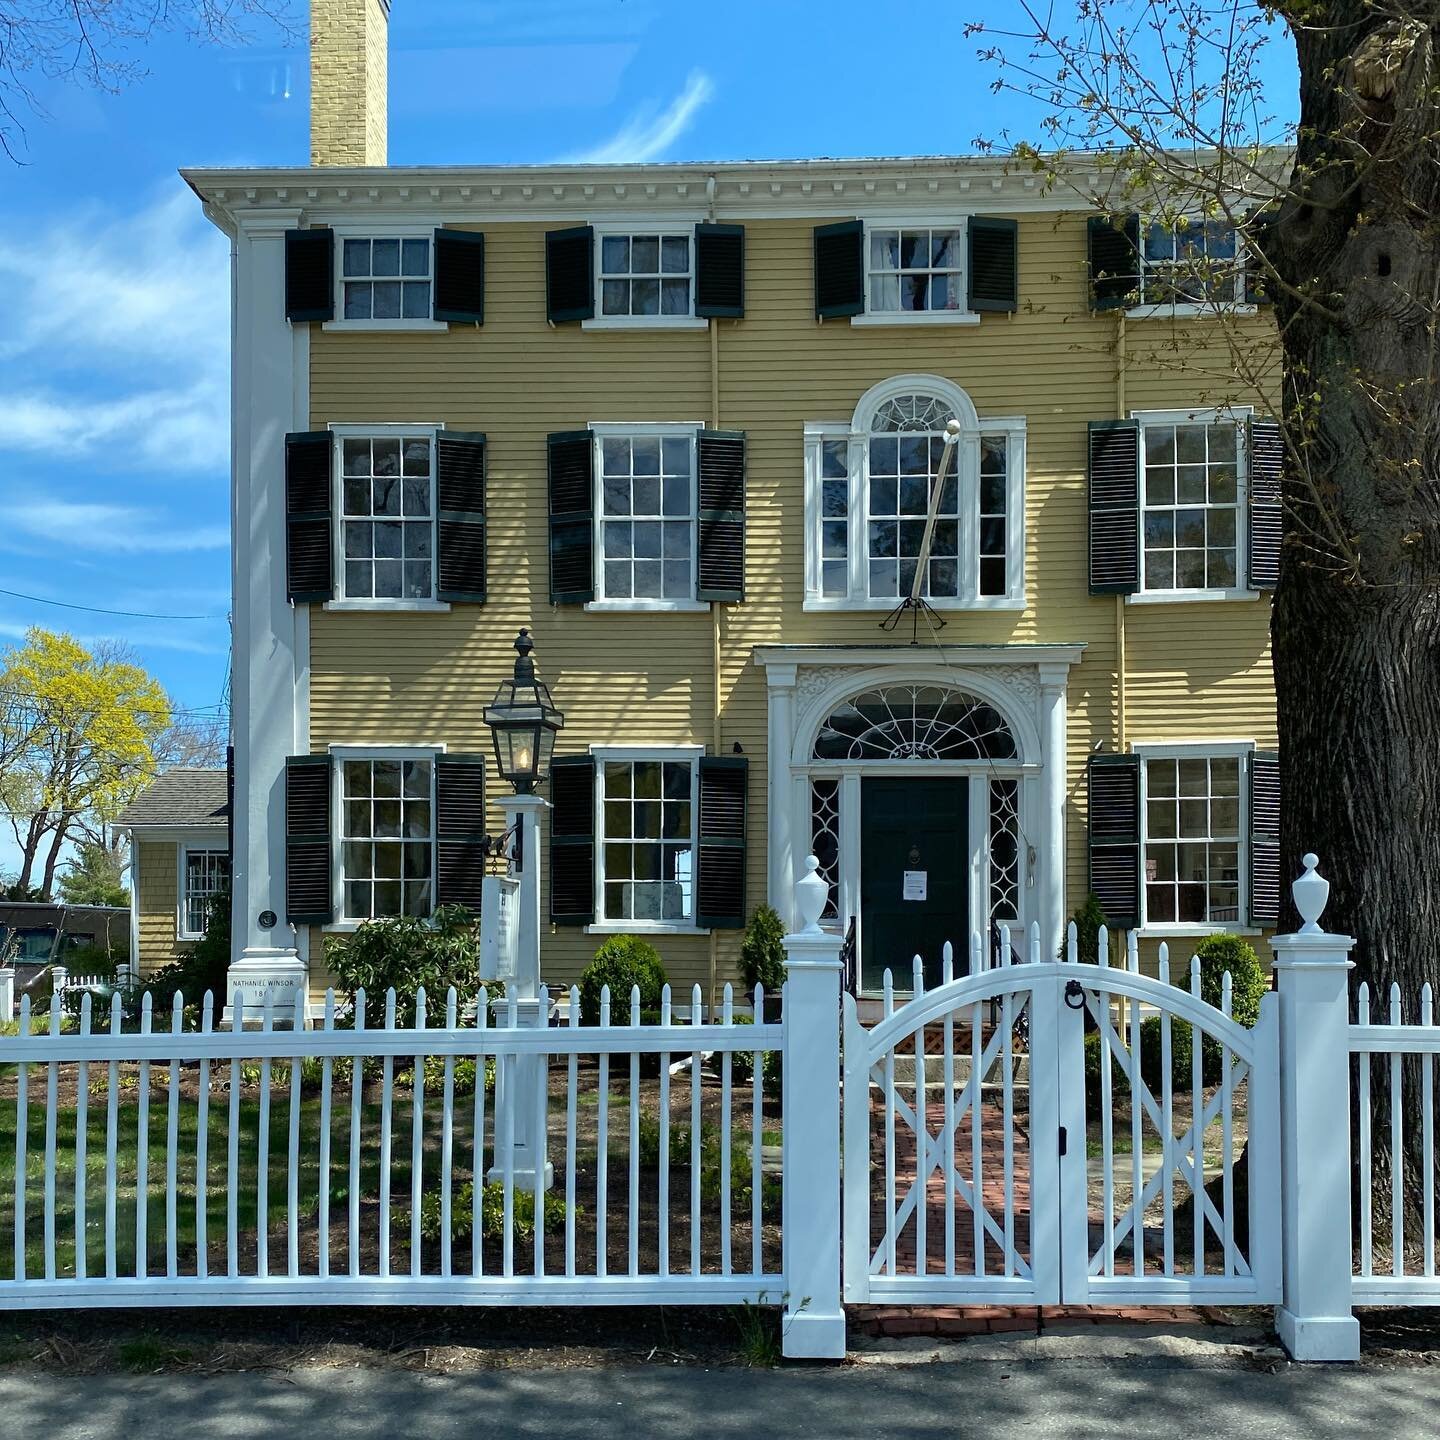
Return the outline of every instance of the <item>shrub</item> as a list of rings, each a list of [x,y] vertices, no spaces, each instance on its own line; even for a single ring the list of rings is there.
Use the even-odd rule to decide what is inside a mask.
[[[1076,910],[1072,918],[1077,930],[1077,958],[1080,963],[1098,964],[1098,930],[1107,923],[1103,909],[1096,895],[1092,892],[1087,897],[1083,905]],[[1065,959],[1068,942],[1068,931],[1061,943],[1059,958]]]
[[[1140,1069],[1143,1083],[1155,1096],[1161,1094],[1163,1087],[1163,1049],[1162,1016],[1152,1015],[1143,1020],[1140,1027]],[[1193,1037],[1189,1022],[1173,1018],[1170,1023],[1171,1037],[1171,1080],[1174,1087],[1188,1087],[1192,1080]],[[1084,1037],[1087,1116],[1093,1118],[1101,1112],[1102,1054],[1102,1034],[1097,1030]],[[1128,1057],[1112,1048],[1112,1100],[1129,1094]],[[1129,1027],[1120,1039],[1128,1047]]]
[[[197,1016],[206,990],[212,993],[217,1017],[227,998],[227,977],[231,956],[231,899],[228,887],[211,897],[204,934],[191,950],[169,965],[157,969],[142,981],[141,991],[151,994],[153,1013],[169,1015],[177,991],[184,996],[188,1011]]]
[[[475,1059],[456,1056],[453,1069],[453,1092],[455,1096],[473,1095],[476,1087],[477,1069]],[[445,1057],[432,1055],[424,1058],[423,1075],[426,1092],[431,1095],[443,1093],[445,1062]],[[494,1056],[486,1056],[484,1063],[484,1084],[487,1094],[494,1091],[496,1080],[496,1062]]]
[[[483,1239],[500,1240],[504,1232],[504,1189],[502,1181],[493,1181],[483,1187],[481,1199],[481,1226]],[[512,1235],[517,1242],[526,1243],[533,1240],[535,1223],[534,1198],[531,1190],[515,1185],[512,1191]],[[452,1198],[451,1237],[462,1241],[473,1236],[473,1182],[467,1182],[455,1188]],[[421,1196],[420,1235],[427,1241],[439,1241],[442,1231],[441,1198],[439,1192],[432,1191]],[[546,1191],[543,1202],[545,1227],[552,1231],[564,1227],[568,1208],[562,1195]],[[578,1205],[575,1213],[583,1213]]]
[[[762,1060],[764,1093],[777,1096],[781,1092],[783,1075],[783,1055],[777,1051],[764,1051]],[[731,1073],[733,1081],[740,1084],[750,1083],[753,1077],[754,1051],[733,1051],[731,1055]],[[723,1072],[721,1051],[711,1053],[709,1064],[713,1074],[720,1076]],[[739,1025],[750,1025],[754,1023],[752,1017],[745,1015],[735,1015],[732,1023]]]
[[[1250,1029],[1258,1022],[1261,1000],[1268,987],[1266,975],[1253,948],[1241,937],[1225,934],[1208,936],[1198,947],[1195,953],[1200,962],[1200,996],[1210,1005],[1221,1008],[1224,972],[1228,971],[1232,978],[1232,1016],[1238,1024]]]
[[[719,1203],[722,1187],[722,1153],[720,1130],[714,1123],[706,1121],[701,1126],[700,1188],[702,1200],[709,1204]],[[732,1131],[730,1165],[731,1203],[743,1214],[749,1214],[753,1197],[751,1153],[751,1134]],[[660,1127],[658,1118],[642,1114],[639,1126],[637,1151],[641,1165],[654,1168],[660,1164]],[[690,1126],[671,1126],[669,1133],[669,1164],[671,1168],[684,1168],[690,1165],[693,1152],[693,1135]],[[777,1178],[761,1176],[761,1214],[768,1219],[778,1217],[781,1203],[781,1187]]]
[[[658,1011],[667,977],[658,953],[650,943],[639,937],[627,935],[609,937],[600,947],[582,974],[579,985],[582,1025],[599,1024],[601,994],[603,987],[609,986],[612,1003],[612,1023],[626,1023],[632,987],[638,986],[642,1011]]]
[[[740,968],[745,984],[752,994],[758,985],[762,985],[766,994],[778,996],[786,977],[785,951],[783,945],[784,928],[777,912],[770,905],[762,904],[755,911],[745,932],[740,953]]]
[[[126,957],[122,951],[108,948],[102,944],[88,943],[69,949],[62,958],[64,966],[72,976],[92,976],[98,978],[113,979],[121,963]]]
[[[383,1028],[388,989],[396,991],[396,1023],[407,1028],[413,1024],[419,989],[425,988],[427,1026],[443,1025],[448,987],[454,986],[462,997],[478,991],[478,919],[463,906],[442,906],[429,918],[402,916],[367,921],[351,934],[326,937],[326,961],[335,978],[353,995],[362,987],[365,992],[365,1019],[367,1028]]]

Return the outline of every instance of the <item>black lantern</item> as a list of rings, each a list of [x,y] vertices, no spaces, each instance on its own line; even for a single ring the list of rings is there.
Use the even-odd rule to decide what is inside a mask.
[[[564,715],[553,705],[547,687],[536,679],[531,653],[535,649],[527,629],[521,629],[514,645],[517,652],[513,678],[500,684],[492,704],[483,711],[484,722],[493,729],[497,767],[502,777],[511,783],[516,794],[532,794],[537,783],[547,778],[557,730],[563,727]]]

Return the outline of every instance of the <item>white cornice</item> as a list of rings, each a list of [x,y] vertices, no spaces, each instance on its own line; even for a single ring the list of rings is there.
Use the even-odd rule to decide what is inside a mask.
[[[1011,666],[1022,664],[1071,666],[1080,662],[1086,647],[1084,643],[1058,644],[941,644],[935,645],[764,645],[753,647],[753,657],[760,666],[784,669],[802,665],[842,666],[856,668],[890,665],[900,666],[937,659],[959,666]]]

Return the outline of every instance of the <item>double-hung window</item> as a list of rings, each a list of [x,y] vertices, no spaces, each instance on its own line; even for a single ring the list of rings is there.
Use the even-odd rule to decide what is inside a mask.
[[[435,432],[432,428],[385,426],[364,434],[346,427],[336,430],[340,449],[338,555],[339,598],[343,601],[420,603],[435,600]]]
[[[1242,854],[1245,818],[1242,812],[1242,752],[1233,748],[1213,753],[1146,754],[1142,760],[1143,814],[1144,922],[1147,926],[1184,925],[1236,925],[1242,920]]]
[[[587,328],[703,328],[708,322],[696,316],[696,245],[694,224],[597,224],[595,228],[593,317],[583,322]]]
[[[430,321],[432,316],[432,238],[425,236],[390,236],[342,237],[340,274],[341,298],[340,314],[345,321],[380,322]]]
[[[1153,221],[1143,226],[1140,260],[1141,276],[1140,303],[1145,306],[1226,306],[1244,298],[1237,235],[1234,226],[1225,220],[1182,220],[1177,222]]]
[[[965,234],[964,225],[906,227],[876,224],[867,228],[867,313],[881,315],[957,314],[966,310],[963,257]]]
[[[373,755],[345,754],[338,765],[340,833],[340,917],[349,923],[390,916],[429,916],[434,906],[434,757],[430,752],[377,753]]]
[[[179,938],[183,940],[199,939],[204,935],[209,923],[212,905],[216,897],[223,893],[229,884],[230,858],[226,849],[187,845],[181,847],[181,889],[179,913]]]
[[[963,391],[934,377],[901,377],[865,397],[850,424],[807,424],[807,608],[889,608],[911,594],[919,574],[921,595],[939,608],[1014,608],[1023,606],[1023,493],[1025,424],[1022,418],[979,420]],[[943,481],[940,477],[948,421],[959,419],[961,432]]]
[[[669,927],[695,924],[696,824],[696,770],[698,750],[679,749],[646,753],[602,750],[597,752],[597,800],[600,818],[598,921]]]

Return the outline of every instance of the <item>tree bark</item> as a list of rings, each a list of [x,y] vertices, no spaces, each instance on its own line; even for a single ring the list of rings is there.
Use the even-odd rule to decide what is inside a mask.
[[[1440,4],[1418,6],[1416,22],[1388,21],[1365,2],[1308,4],[1296,31],[1302,100],[1295,187],[1267,234],[1265,252],[1284,281],[1311,297],[1276,296],[1284,362],[1286,431],[1297,440],[1288,464],[1284,550],[1271,620],[1283,781],[1282,874],[1298,875],[1304,852],[1315,851],[1332,886],[1324,927],[1357,937],[1355,978],[1372,986],[1372,1016],[1385,1017],[1392,983],[1399,986],[1406,1021],[1417,1020],[1422,985],[1440,988],[1440,451],[1436,334],[1440,287],[1440,169],[1432,75]],[[1389,1171],[1388,1067],[1377,1067],[1372,1090],[1377,1174]],[[1406,1086],[1407,1164],[1419,1164],[1419,1093]]]

